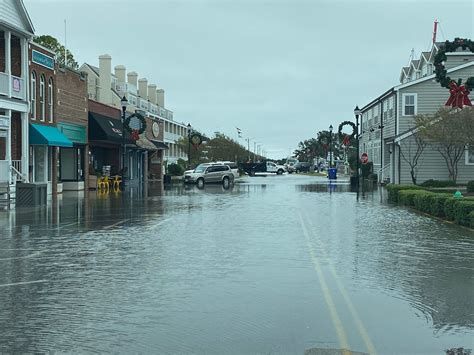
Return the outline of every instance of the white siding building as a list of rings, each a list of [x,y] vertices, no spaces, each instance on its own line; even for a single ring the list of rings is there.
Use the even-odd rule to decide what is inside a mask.
[[[362,108],[361,133],[360,149],[361,153],[366,152],[374,166],[374,173],[378,174],[379,181],[407,184],[412,183],[409,164],[403,158],[402,150],[406,154],[413,146],[413,129],[415,125],[414,118],[415,114],[433,114],[443,107],[449,96],[449,90],[440,86],[433,73],[433,65],[434,57],[442,44],[434,43],[431,51],[422,53],[419,60],[412,60],[409,66],[403,68],[400,77],[400,84],[392,88],[378,97]],[[433,145],[428,145],[421,156],[417,169],[417,184],[429,179],[448,180],[449,174],[443,158]],[[474,53],[459,50],[453,53],[447,53],[447,60],[445,66],[450,76],[454,79],[460,78],[464,81],[469,77],[474,76]],[[474,154],[473,149],[466,149],[464,158],[459,163],[458,183],[463,183],[474,179]]]

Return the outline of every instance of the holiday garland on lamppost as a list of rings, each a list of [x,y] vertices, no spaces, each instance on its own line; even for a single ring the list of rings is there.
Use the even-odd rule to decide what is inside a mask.
[[[461,79],[455,80],[447,76],[447,71],[444,65],[447,59],[446,53],[456,52],[459,47],[463,50],[469,49],[469,51],[474,53],[474,42],[469,39],[454,38],[456,39],[453,41],[446,41],[435,56],[434,62],[436,81],[440,83],[442,87],[448,88],[450,92],[450,96],[445,105],[454,108],[463,108],[463,106],[473,106],[468,96],[474,87],[474,77],[469,77],[463,84]]]

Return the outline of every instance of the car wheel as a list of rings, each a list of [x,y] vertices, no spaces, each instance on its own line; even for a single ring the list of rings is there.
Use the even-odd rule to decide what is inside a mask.
[[[204,186],[204,180],[203,178],[199,178],[196,183],[197,183],[197,187],[199,188],[203,188]]]
[[[282,175],[283,174],[283,170],[281,169],[280,168],[277,172],[278,175]]]
[[[250,176],[255,176],[255,170],[251,170],[250,172]]]
[[[224,177],[223,182],[223,186],[226,190],[227,189],[230,187],[230,179],[228,177]]]

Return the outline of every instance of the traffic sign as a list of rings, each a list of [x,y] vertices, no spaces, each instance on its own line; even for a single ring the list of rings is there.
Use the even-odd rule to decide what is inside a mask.
[[[361,163],[365,165],[366,164],[367,164],[369,160],[368,159],[368,155],[367,153],[363,153],[361,156]]]

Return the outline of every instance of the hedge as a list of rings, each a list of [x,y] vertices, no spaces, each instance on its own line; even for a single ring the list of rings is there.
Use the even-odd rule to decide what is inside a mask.
[[[388,184],[386,187],[388,191],[388,198],[389,202],[397,203],[398,201],[398,195],[400,191],[405,190],[422,190],[423,188],[416,185],[404,185]]]
[[[389,195],[389,201],[398,203],[402,205],[408,206],[437,217],[441,217],[449,220],[454,221],[458,224],[469,227],[474,228],[474,198],[469,197],[465,197],[461,199],[457,199],[446,193],[436,193],[428,191],[418,186],[410,185],[396,185],[388,184],[387,188]]]
[[[169,165],[168,166],[168,171],[169,175],[174,176],[179,176],[183,175],[184,171],[184,169],[181,165],[175,164],[174,163]]]
[[[439,180],[429,179],[431,180],[427,180],[421,184],[420,185],[420,186],[427,187],[435,187],[439,188],[448,187],[452,187],[456,186],[456,183],[454,181],[448,180]]]
[[[474,180],[470,181],[467,184],[467,192],[474,193]]]
[[[431,199],[431,204],[430,213],[435,216],[438,217],[445,217],[444,207],[445,205],[445,201],[448,199],[452,199],[452,196],[448,194],[437,193],[433,193]]]
[[[430,193],[423,190],[400,190],[398,194],[398,199],[399,203],[404,205],[406,206],[415,207],[415,197],[420,197]]]
[[[471,224],[471,213],[474,212],[474,201],[470,200],[457,200],[454,205],[454,218],[455,222],[461,225],[468,226],[472,225]]]

